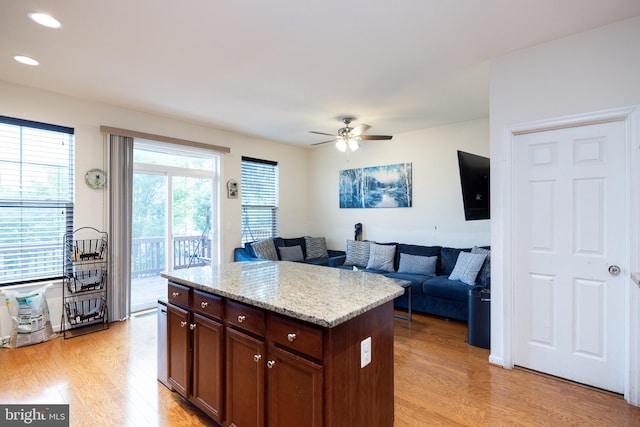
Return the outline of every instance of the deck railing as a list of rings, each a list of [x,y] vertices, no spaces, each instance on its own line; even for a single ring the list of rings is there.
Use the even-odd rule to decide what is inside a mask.
[[[165,263],[166,256],[165,239],[161,237],[156,238],[141,238],[132,240],[132,267],[131,278],[139,278],[157,275],[161,272],[167,270]],[[190,267],[209,265],[211,258],[211,239],[200,241],[201,236],[180,236],[173,238],[173,256],[174,262],[173,269],[181,269]]]

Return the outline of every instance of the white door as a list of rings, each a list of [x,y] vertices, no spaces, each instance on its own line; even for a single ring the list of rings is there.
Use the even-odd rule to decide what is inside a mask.
[[[625,342],[624,337],[624,274],[616,274],[615,265],[628,272],[623,264],[626,258],[625,169],[626,139],[624,122],[620,121],[519,135],[515,137],[514,149],[514,324],[514,364],[618,393],[623,392]]]

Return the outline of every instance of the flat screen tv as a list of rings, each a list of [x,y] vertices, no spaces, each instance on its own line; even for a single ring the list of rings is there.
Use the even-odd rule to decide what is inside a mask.
[[[458,159],[462,192],[464,211],[466,220],[475,220],[490,219],[490,159],[469,153],[458,151]]]

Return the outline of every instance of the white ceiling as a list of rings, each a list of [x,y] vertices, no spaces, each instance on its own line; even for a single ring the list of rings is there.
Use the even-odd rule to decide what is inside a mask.
[[[335,132],[341,125],[335,117],[346,114],[358,116],[356,123],[372,124],[369,134],[395,134],[442,124],[488,117],[489,59],[509,52],[640,15],[640,0],[143,0],[0,0],[0,80],[182,119],[270,139],[305,146],[328,138],[307,131]],[[59,19],[64,27],[56,30],[39,26],[27,18],[27,11],[47,12]],[[38,67],[23,66],[11,58],[18,54],[31,56],[41,61]]]

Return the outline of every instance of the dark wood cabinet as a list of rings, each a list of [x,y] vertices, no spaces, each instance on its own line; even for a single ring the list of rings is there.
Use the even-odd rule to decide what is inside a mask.
[[[317,427],[323,427],[323,408],[322,404],[323,380],[323,367],[314,362],[279,348],[272,346],[269,350],[267,365],[268,427],[296,427],[300,426]]]
[[[229,327],[226,337],[227,350],[226,383],[226,419],[228,426],[247,427],[264,427],[265,401],[264,368],[266,359],[264,341]]]
[[[193,323],[195,327],[193,331],[192,351],[193,363],[192,391],[190,400],[217,422],[222,422],[223,395],[223,363],[224,327],[221,323],[198,314],[193,314]]]
[[[168,338],[169,380],[176,390],[200,408],[221,425],[228,427],[309,427],[368,426],[391,427],[393,423],[393,300],[331,328],[322,327],[260,308],[192,289],[186,295],[183,289],[173,289],[170,282],[167,332]],[[361,341],[371,339],[371,363],[361,367]],[[177,298],[172,301],[173,292]]]
[[[167,316],[168,382],[184,397],[190,401],[217,422],[222,423],[224,402],[223,378],[224,356],[224,327],[221,321],[222,313],[222,298],[197,291],[193,292],[188,288],[170,283],[169,288],[169,303],[167,307]]]
[[[188,397],[191,382],[190,363],[190,333],[188,328],[190,315],[188,311],[171,304],[167,305],[167,341],[168,355],[167,359],[168,367],[168,381],[174,388],[179,393],[183,396]]]

